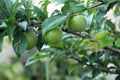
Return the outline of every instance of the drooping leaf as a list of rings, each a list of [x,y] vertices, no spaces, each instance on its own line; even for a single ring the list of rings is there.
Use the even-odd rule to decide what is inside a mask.
[[[36,45],[36,46],[38,49],[40,51],[44,43],[44,41],[42,37],[42,36],[41,32],[38,36],[38,41]]]
[[[19,31],[18,30],[14,37],[13,42],[12,41],[13,48],[17,56],[19,57],[23,54],[27,47],[27,41],[25,35],[24,36],[23,32]]]
[[[41,52],[37,52],[37,53],[29,58],[27,59],[29,60],[27,60],[25,65],[27,66],[32,64],[36,62],[37,61],[38,61],[43,58],[49,57],[49,55],[47,54],[42,54]]]
[[[3,39],[5,35],[5,30],[4,32],[0,32],[0,53],[2,51],[3,43]]]
[[[10,40],[12,40],[14,31],[16,27],[16,25],[14,25],[10,24],[12,25],[7,25],[7,26],[6,30]]]

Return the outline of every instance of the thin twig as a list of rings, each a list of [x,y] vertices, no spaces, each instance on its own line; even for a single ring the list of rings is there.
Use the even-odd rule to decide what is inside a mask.
[[[42,21],[37,21],[39,22],[33,22],[29,24],[30,26],[41,25],[42,23]]]
[[[83,10],[81,11],[87,11],[85,10],[90,9],[98,7],[104,5],[104,3],[99,3],[95,5],[90,7]]]
[[[74,35],[84,39],[85,38],[87,37],[85,36],[84,36],[78,33],[74,32],[69,32],[66,30],[62,29],[63,32],[70,33]]]
[[[105,46],[104,49],[106,49],[112,51],[116,53],[120,53],[120,50],[109,46]]]

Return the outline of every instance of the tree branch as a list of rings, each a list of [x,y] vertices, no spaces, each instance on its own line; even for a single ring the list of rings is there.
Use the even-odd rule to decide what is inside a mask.
[[[41,25],[42,23],[42,21],[37,21],[39,22],[32,22],[29,24],[30,26]]]
[[[106,49],[112,51],[116,53],[119,53],[120,55],[120,50],[109,46],[105,46],[104,49]]]
[[[85,39],[87,37],[85,36],[84,36],[75,32],[71,32],[73,33],[67,31],[67,30],[62,29],[63,32],[70,33],[81,38]]]
[[[104,49],[109,50],[113,52],[118,53],[120,54],[120,50],[112,47],[106,46],[105,45]],[[72,34],[79,37],[84,39],[89,37],[85,36],[84,36],[76,32],[69,32]],[[41,25],[43,23],[40,21],[38,22],[29,24],[30,26]],[[68,33],[68,31],[63,29],[61,30],[65,32]],[[100,4],[99,3],[99,5],[100,5]]]
[[[72,56],[71,58],[76,59],[74,60],[78,61],[78,63],[85,65],[91,68],[92,69],[101,70],[103,72],[113,74],[119,74],[115,71],[112,71],[104,69],[100,69],[96,67],[96,65],[89,64],[87,63],[88,62],[84,63],[80,60],[77,58]]]
[[[105,46],[104,49],[109,50],[113,52],[118,53],[120,54],[120,50],[109,46]],[[81,35],[82,34],[76,33],[70,33],[72,34],[79,37],[84,39],[88,37],[86,37]]]

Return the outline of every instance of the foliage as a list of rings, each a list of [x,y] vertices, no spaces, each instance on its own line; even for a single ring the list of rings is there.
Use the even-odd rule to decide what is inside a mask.
[[[13,64],[11,64],[4,62],[5,63],[1,63],[0,66],[0,78],[3,80],[30,80],[30,78],[25,74],[24,73],[24,69],[23,65],[19,62],[17,62]],[[4,64],[4,65],[3,66],[3,64]],[[19,69],[18,70],[18,68],[19,68]]]
[[[110,20],[105,17],[105,16],[110,9],[114,9],[114,13],[113,16],[117,19],[120,15],[120,1],[118,0],[56,0],[48,1],[50,0],[45,0],[39,3],[43,6],[39,7],[32,4],[32,0],[21,0],[21,2],[17,1],[13,3],[11,0],[0,0],[0,51],[2,51],[2,45],[4,36],[8,36],[12,43],[14,49],[16,53],[19,57],[25,52],[28,44],[25,36],[23,33],[27,31],[30,31],[35,33],[38,37],[38,41],[36,45],[37,50],[38,49],[36,54],[30,57],[27,62],[27,66],[41,59],[46,58],[50,59],[50,63],[51,62],[62,60],[65,60],[67,63],[69,59],[73,59],[68,67],[68,71],[70,75],[78,65],[81,70],[80,72],[79,70],[79,77],[80,77],[84,80],[92,80],[101,73],[104,73],[117,74],[116,80],[119,78],[120,74],[120,64],[119,66],[120,60],[120,48],[119,50],[120,43],[119,39],[120,35],[120,31],[116,31],[116,27],[119,27],[120,22],[119,19],[114,22],[110,19]],[[68,29],[69,22],[68,22],[71,17],[75,16],[77,15],[81,15],[85,16],[87,21],[87,25],[86,29],[80,32],[69,32]],[[62,42],[61,42],[57,44],[53,44],[49,43],[44,40],[43,35],[54,28],[59,27],[64,33],[62,37]],[[61,3],[65,5],[61,8],[61,11],[55,10],[52,15],[48,16],[47,7],[52,1],[56,1]],[[92,72],[91,77],[83,74],[87,72]],[[42,47],[47,46],[49,47],[44,48]]]

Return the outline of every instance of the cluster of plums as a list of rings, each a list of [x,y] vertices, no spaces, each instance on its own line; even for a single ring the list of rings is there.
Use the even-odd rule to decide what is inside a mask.
[[[68,31],[73,32],[80,32],[84,30],[85,30],[86,26],[87,26],[87,22],[84,16],[82,15],[78,15],[71,17],[68,21]],[[56,27],[51,30],[47,32],[43,35],[44,40],[49,43],[55,44],[60,42],[61,40],[62,42],[62,34],[63,36],[62,31],[59,27]],[[38,40],[36,35],[32,33],[28,32],[25,32],[26,40],[27,38],[27,42],[28,46],[27,44],[27,50],[31,49],[32,48],[37,44],[37,40]]]

